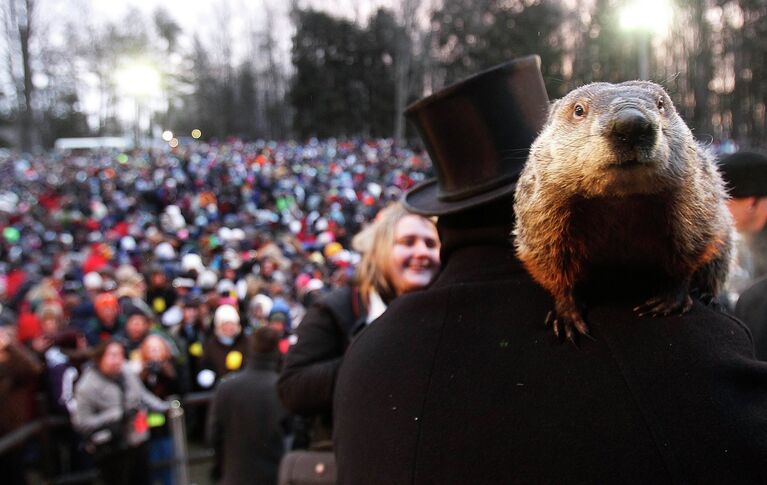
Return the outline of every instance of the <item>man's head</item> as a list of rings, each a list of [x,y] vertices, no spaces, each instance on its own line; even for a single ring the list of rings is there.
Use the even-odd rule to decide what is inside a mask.
[[[114,325],[120,309],[117,297],[112,293],[106,292],[97,296],[94,300],[94,310],[99,320],[104,324],[110,326]]]
[[[254,331],[252,338],[252,349],[254,353],[267,355],[276,353],[279,345],[281,334],[275,329],[268,327],[260,327]]]
[[[234,338],[240,333],[241,329],[239,312],[231,305],[225,304],[218,307],[214,315],[215,334],[220,337],[230,338]]]
[[[730,198],[728,206],[735,222],[736,229],[743,234],[755,234],[763,230],[767,224],[767,156],[759,153],[742,151],[728,156],[722,159],[720,168],[729,190]]]
[[[285,311],[279,310],[275,311],[273,310],[269,316],[268,323],[268,327],[273,329],[281,335],[283,335],[286,329],[287,329],[288,315]]]
[[[130,309],[127,313],[127,318],[125,324],[125,333],[130,340],[136,342],[141,341],[148,335],[151,328],[151,322],[146,314],[139,309]]]

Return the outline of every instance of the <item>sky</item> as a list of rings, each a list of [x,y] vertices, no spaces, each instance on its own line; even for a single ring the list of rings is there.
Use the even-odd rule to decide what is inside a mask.
[[[182,44],[190,42],[193,35],[197,34],[204,39],[214,36],[220,24],[221,10],[228,10],[231,14],[228,20],[233,39],[233,51],[235,59],[245,55],[245,43],[241,41],[250,26],[263,27],[265,22],[264,7],[268,6],[274,14],[276,24],[273,28],[285,62],[289,60],[290,44],[293,31],[288,18],[291,0],[46,0],[54,2],[59,6],[74,5],[89,12],[90,22],[94,24],[110,21],[120,21],[131,8],[137,8],[149,15],[159,7],[164,7],[183,29],[186,36],[180,40]],[[299,0],[299,5],[311,7],[355,20],[365,19],[380,6],[393,7],[401,0]],[[433,0],[424,0],[425,5]]]
[[[160,6],[164,7],[181,25],[190,26],[194,29],[205,29],[216,10],[227,4],[232,11],[243,11],[258,12],[266,3],[280,15],[286,16],[290,7],[290,1],[286,0],[119,0],[89,0],[93,14],[97,18],[116,20],[130,8],[135,7],[145,12],[151,12]],[[392,6],[397,0],[301,0],[300,4],[331,12],[336,15],[346,16],[353,19],[356,17],[365,18],[373,11],[380,6]]]
[[[270,7],[274,16],[274,23],[271,27],[279,47],[280,57],[284,65],[289,66],[291,42],[293,30],[289,20],[290,0],[43,0],[46,10],[45,17],[52,20],[54,24],[63,24],[54,19],[76,19],[84,14],[89,25],[96,25],[122,21],[131,9],[138,9],[148,17],[159,7],[163,7],[182,28],[183,34],[179,41],[182,50],[188,50],[195,34],[204,41],[213,39],[220,34],[222,22],[222,12],[231,12],[225,22],[231,35],[233,60],[237,61],[248,55],[247,32],[255,30],[262,31],[265,27],[264,7]],[[376,9],[382,6],[392,7],[400,0],[299,0],[300,6],[308,6],[354,20],[366,19]],[[94,87],[85,89],[82,100],[85,111],[92,114],[89,119],[94,122],[100,101],[96,93],[95,78],[87,82]],[[131,118],[135,116],[135,107],[132,101],[126,97],[117,110],[122,118]],[[425,5],[432,0],[424,0]]]

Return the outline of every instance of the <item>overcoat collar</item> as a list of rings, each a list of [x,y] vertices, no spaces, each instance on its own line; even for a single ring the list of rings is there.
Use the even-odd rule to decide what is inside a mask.
[[[465,220],[459,221],[440,218],[438,225],[442,245],[441,254],[443,269],[433,287],[460,282],[467,282],[478,280],[502,279],[524,271],[522,264],[516,257],[512,241],[513,221],[506,217],[475,219],[470,224]]]

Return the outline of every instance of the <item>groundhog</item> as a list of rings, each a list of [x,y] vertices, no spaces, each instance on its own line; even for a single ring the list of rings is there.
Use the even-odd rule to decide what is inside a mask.
[[[553,104],[543,130],[534,142],[516,188],[514,208],[516,214],[515,245],[518,256],[535,280],[552,294],[555,307],[545,320],[559,338],[562,334],[575,343],[577,332],[589,336],[577,296],[579,287],[606,269],[639,269],[658,272],[663,287],[657,289],[657,296],[634,309],[640,316],[682,314],[692,307],[691,290],[712,299],[717,295],[727,274],[732,244],[732,220],[725,204],[726,191],[712,154],[696,142],[662,87],[652,82],[634,81],[619,84],[595,83],[578,88]]]

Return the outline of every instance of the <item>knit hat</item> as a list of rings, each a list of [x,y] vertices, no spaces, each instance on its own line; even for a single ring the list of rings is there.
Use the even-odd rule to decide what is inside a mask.
[[[183,256],[181,260],[181,267],[184,272],[195,271],[200,274],[205,268],[202,262],[200,255],[193,253],[188,253]]]
[[[99,294],[94,300],[94,306],[96,310],[108,308],[119,309],[119,305],[117,297],[112,293],[107,293]]]
[[[724,179],[728,187],[730,196],[735,198],[758,197],[767,196],[767,156],[761,153],[741,151],[723,158],[720,163],[720,169]]]
[[[84,287],[88,290],[100,290],[103,285],[103,278],[99,273],[95,272],[89,272],[84,275],[83,279],[83,283]]]
[[[268,317],[269,321],[279,321],[284,322],[286,331],[291,329],[290,308],[286,301],[281,298],[277,298],[273,300],[273,305]]]
[[[155,247],[154,254],[157,259],[161,261],[165,261],[174,260],[176,256],[175,250],[171,244],[167,242],[163,242]]]
[[[115,273],[115,278],[117,282],[120,286],[128,284],[136,284],[143,281],[143,277],[132,265],[128,264],[124,264],[117,269]]]
[[[231,305],[226,305],[226,304],[218,307],[215,312],[214,317],[214,325],[218,326],[226,322],[236,322],[238,325],[240,322],[240,317],[238,311]]]
[[[198,276],[197,281],[197,286],[205,291],[209,290],[214,289],[218,281],[218,276],[214,271],[210,270],[205,270]]]
[[[256,307],[260,307],[265,315],[269,315],[272,309],[273,305],[273,300],[269,297],[263,294],[256,294],[251,300],[249,304],[249,310],[254,311]]]

